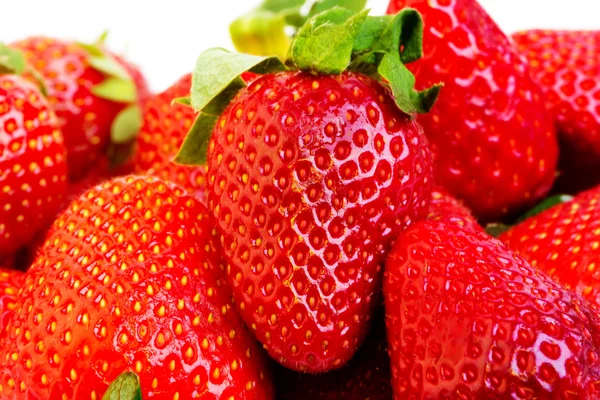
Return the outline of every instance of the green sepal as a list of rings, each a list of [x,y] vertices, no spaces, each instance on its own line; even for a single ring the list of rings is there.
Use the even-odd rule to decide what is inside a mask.
[[[132,141],[137,135],[142,125],[143,120],[140,108],[137,104],[133,104],[120,111],[114,119],[111,126],[111,142],[117,144],[123,144]]]
[[[126,80],[110,77],[91,88],[92,93],[101,98],[120,103],[134,103],[137,99],[137,92],[136,87],[132,80]]]
[[[186,106],[191,107],[191,99],[188,95],[187,97],[181,97],[175,98],[173,99],[171,104],[180,104]]]
[[[316,74],[340,74],[350,66],[355,39],[367,17],[368,9],[358,13],[339,7],[335,7],[311,18],[298,32],[290,48],[287,63],[294,66],[303,71],[309,71]]]
[[[176,156],[174,161],[181,164],[201,165],[205,163],[207,145],[217,120],[230,102],[241,89],[246,86],[240,75],[248,71],[259,74],[263,74],[286,70],[285,66],[278,57],[263,57],[236,53],[232,53],[222,48],[212,48],[202,53],[198,58],[192,76],[192,83],[190,101],[191,106],[200,113]],[[180,100],[185,104],[188,100]]]
[[[503,233],[507,231],[511,228],[511,226],[506,224],[500,223],[489,223],[491,224],[487,224],[485,228],[485,232],[487,233],[491,236],[496,238],[500,236]]]
[[[26,61],[24,56],[21,51],[12,48],[4,44],[0,43],[0,74],[21,74],[25,71],[26,65]]]
[[[349,10],[354,12],[358,12],[362,11],[365,7],[367,2],[366,0],[317,0],[312,6],[308,14],[308,18],[312,17],[335,7],[341,7]]]
[[[249,71],[261,74],[285,70],[283,63],[276,57],[265,57],[234,53],[221,48],[212,48],[204,52],[198,57],[192,78],[191,93],[191,104],[194,109],[202,111],[216,98],[222,99],[220,94],[224,92],[232,92],[229,100],[245,85],[239,76],[243,73]],[[222,110],[227,105],[229,101],[223,105]]]
[[[557,205],[571,201],[575,198],[571,195],[559,194],[558,195],[554,195],[547,198],[542,201],[517,219],[516,223],[522,222],[543,212]]]
[[[125,372],[115,379],[108,388],[102,399],[105,400],[142,400],[142,395],[140,383],[138,376],[132,372]]]

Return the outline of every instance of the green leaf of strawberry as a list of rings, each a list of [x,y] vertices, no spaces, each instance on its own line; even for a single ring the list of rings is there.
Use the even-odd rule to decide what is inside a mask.
[[[25,59],[23,55],[20,51],[13,49],[1,43],[0,44],[0,74],[21,74],[25,70],[26,64]]]
[[[125,372],[115,379],[111,384],[104,395],[102,400],[141,400],[142,397],[139,379],[135,373],[131,372]]]
[[[137,97],[135,84],[130,80],[126,80],[115,78],[108,78],[91,89],[92,93],[99,97],[116,102],[123,103],[132,103],[136,101]]]
[[[140,107],[134,104],[125,108],[119,112],[113,121],[111,128],[111,142],[117,144],[121,144],[129,142],[135,138],[142,125],[142,117]]]
[[[359,32],[367,16],[368,11],[364,11],[357,14],[345,8],[336,7],[310,19],[299,31],[291,46],[287,60],[301,70],[324,74],[341,74],[350,64],[355,37]]]
[[[358,12],[364,9],[366,5],[366,0],[319,0],[314,3],[309,12],[308,16],[309,18],[316,15],[335,7],[342,7],[351,11]]]
[[[516,223],[518,223],[537,215],[546,210],[555,206],[556,205],[572,201],[574,198],[573,196],[564,194],[560,194],[552,196],[545,199],[517,219]]]

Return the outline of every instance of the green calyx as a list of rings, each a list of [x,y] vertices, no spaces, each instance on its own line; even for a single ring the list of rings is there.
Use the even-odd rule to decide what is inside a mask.
[[[21,51],[14,49],[9,47],[4,44],[0,43],[0,75],[7,74],[21,74],[25,71],[26,65],[25,58]]]
[[[422,57],[423,22],[419,13],[412,9],[405,9],[395,16],[374,17],[368,16],[368,11],[358,11],[336,6],[329,8],[332,3],[324,0],[316,4],[328,9],[307,19],[306,23],[299,28],[290,45],[284,62],[275,56],[258,56],[234,53],[221,49],[209,49],[198,57],[193,74],[190,100],[176,99],[180,103],[188,103],[200,113],[174,161],[183,164],[203,164],[206,160],[206,150],[209,138],[218,119],[225,108],[245,83],[239,76],[246,71],[263,74],[287,70],[300,70],[316,75],[337,75],[349,70],[367,75],[377,80],[389,89],[399,109],[409,115],[428,112],[437,100],[441,85],[436,85],[423,91],[415,91],[415,78],[405,65]],[[272,3],[286,3],[286,0],[280,0]],[[359,5],[365,2],[353,1]]]
[[[118,103],[122,103],[125,107],[116,116],[111,126],[111,143],[117,146],[132,142],[138,134],[142,124],[142,116],[138,101],[138,95],[136,86],[132,78],[124,66],[103,47],[109,32],[103,32],[101,36],[92,44],[78,42],[78,45],[88,53],[87,62],[96,70],[104,75],[105,79],[91,89],[92,93],[98,97]]]
[[[140,384],[138,376],[132,372],[125,372],[118,377],[111,383],[103,397],[103,400],[141,400],[142,396]]]

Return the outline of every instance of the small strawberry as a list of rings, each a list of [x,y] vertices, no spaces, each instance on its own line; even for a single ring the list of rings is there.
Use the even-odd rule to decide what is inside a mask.
[[[442,220],[446,222],[458,224],[469,229],[481,229],[477,222],[468,209],[459,201],[453,197],[443,189],[435,186],[432,194],[432,198],[427,219],[432,220]]]
[[[419,93],[412,91],[413,78],[400,61],[417,59],[420,53],[420,16],[412,10],[387,19],[337,8],[310,19],[292,43],[288,70],[278,59],[234,54],[215,48],[200,55],[193,77],[191,103],[200,113],[181,150],[177,160],[202,162],[203,149],[208,147],[208,204],[218,223],[228,276],[240,315],[274,360],[293,370],[315,373],[340,368],[353,356],[363,340],[373,308],[372,298],[379,288],[385,254],[399,232],[426,215],[431,196],[431,158],[423,131],[414,119],[416,112],[426,112],[437,96],[438,87]],[[238,75],[247,69],[265,74],[245,87]],[[408,38],[404,45],[410,54],[399,53],[400,38]],[[361,26],[372,33],[358,36]],[[379,77],[386,86],[360,71]],[[352,47],[361,42],[360,51]]]
[[[549,191],[554,179],[557,160],[557,139],[551,116],[546,109],[542,92],[529,75],[526,64],[519,56],[510,41],[475,0],[392,0],[387,11],[393,14],[404,7],[412,7],[422,13],[425,25],[423,59],[409,66],[421,84],[426,85],[441,81],[446,85],[440,99],[430,114],[419,119],[429,139],[436,166],[437,181],[468,206],[480,220],[495,220],[517,212],[535,203]]]
[[[127,63],[123,64],[108,51],[99,46],[92,46],[45,37],[33,37],[11,44],[15,48],[21,50],[29,63],[44,80],[49,100],[59,119],[67,148],[70,180],[80,180],[92,166],[108,151],[111,141],[126,142],[136,134],[141,121],[139,99],[149,93],[146,84],[139,72],[130,73],[134,67]]]
[[[533,30],[514,34],[513,38],[519,50],[529,60],[529,68],[533,76],[545,91],[545,98],[552,110],[561,140],[561,173],[558,183],[561,187],[572,192],[588,188],[600,183],[600,176],[588,172],[600,168],[600,64],[598,57],[600,50],[600,31],[565,31]]]
[[[374,329],[367,337],[364,344],[354,357],[347,365],[340,369],[329,373],[317,375],[303,374],[281,368],[276,380],[278,387],[278,400],[303,400],[309,398],[313,400],[389,400],[392,396],[391,380],[385,335],[384,315],[376,315]]]
[[[401,235],[387,261],[384,288],[388,337],[394,393],[396,399],[594,399],[600,397],[600,321],[597,308],[578,295],[566,289],[538,271],[497,240],[480,231],[475,231],[441,221],[424,221],[414,225]]]
[[[191,84],[191,74],[186,74],[165,91],[152,97],[146,104],[143,124],[137,139],[137,150],[134,158],[135,172],[140,173],[148,173],[159,177],[165,180],[174,182],[185,188],[199,200],[206,201],[206,166],[190,166],[177,164],[172,161],[182,144],[196,117],[196,112],[191,108],[172,101],[177,98],[189,95]]]
[[[505,242],[511,249],[525,258],[534,266],[555,277],[559,281],[585,297],[600,306],[600,186],[577,195],[573,200],[559,204],[523,221],[500,235],[499,239]]]
[[[12,256],[41,230],[49,226],[53,219],[66,189],[66,177],[67,171],[65,146],[58,122],[48,103],[38,88],[24,78],[14,74],[0,75],[0,259]],[[18,59],[19,55],[0,44],[0,72],[18,72],[19,67],[14,65],[3,65],[10,55]]]
[[[16,297],[15,313],[8,325],[8,336],[0,352],[1,398],[100,398],[114,379],[124,371],[134,371],[139,377],[144,398],[272,399],[271,385],[261,351],[233,309],[222,273],[218,251],[213,240],[213,223],[206,208],[179,188],[152,177],[129,176],[116,179],[90,189],[75,201],[55,222],[38,257],[26,274],[23,288]]]
[[[12,269],[5,269],[12,266],[3,264],[0,267],[0,340],[4,337],[8,324],[14,313],[17,294],[24,282],[24,276],[23,272]]]

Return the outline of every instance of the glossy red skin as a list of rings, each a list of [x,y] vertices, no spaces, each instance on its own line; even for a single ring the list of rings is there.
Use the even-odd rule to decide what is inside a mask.
[[[115,117],[126,105],[97,97],[90,90],[105,79],[104,75],[90,66],[87,52],[76,43],[43,37],[31,37],[10,45],[23,51],[28,62],[43,76],[48,92],[48,98],[58,117],[67,148],[70,179],[75,181],[82,178],[104,154],[110,142],[110,128]],[[139,79],[135,82],[140,85]]]
[[[443,220],[450,223],[455,223],[468,229],[482,230],[482,229],[468,209],[458,200],[453,197],[445,190],[439,187],[434,187],[432,194],[432,198],[429,209],[429,213],[426,219],[433,220]]]
[[[591,399],[600,396],[598,381],[600,377],[600,322],[597,308],[578,295],[566,289],[533,267],[497,240],[485,234],[441,221],[424,221],[414,225],[401,235],[387,261],[384,285],[388,339],[395,399]]]
[[[592,187],[600,182],[600,175],[589,172],[600,168],[600,63],[597,56],[600,52],[600,31],[565,31],[533,30],[516,33],[512,36],[520,52],[527,58],[532,75],[545,91],[545,98],[552,110],[561,140],[561,175],[558,181],[562,188],[572,192]]]
[[[182,189],[152,177],[127,176],[94,187],[82,195],[57,219],[37,259],[26,274],[23,289],[17,297],[14,318],[10,321],[8,338],[0,352],[2,398],[101,398],[110,382],[126,370],[136,371],[140,379],[143,398],[216,399],[272,399],[272,391],[264,356],[234,311],[220,265],[220,259],[213,233],[214,223],[205,208]]]
[[[525,258],[534,266],[553,276],[558,280],[600,307],[600,254],[598,250],[600,246],[600,187],[578,194],[571,202],[557,205],[513,227],[501,235],[499,239],[505,242],[511,249]]]
[[[423,42],[424,54],[422,59],[407,65],[414,73],[421,88],[440,82],[445,83],[439,99],[431,112],[418,118],[428,137],[436,164],[436,180],[456,197],[463,200],[479,220],[496,221],[533,205],[549,191],[554,180],[558,153],[556,134],[551,115],[546,109],[542,92],[528,74],[527,66],[514,49],[510,41],[475,0],[392,0],[387,13],[394,13],[405,7],[415,8],[422,14],[425,25]]]
[[[392,398],[392,393],[389,362],[385,332],[384,319],[383,315],[376,314],[374,330],[367,336],[362,347],[352,359],[343,368],[325,374],[313,375],[300,373],[281,368],[276,378],[277,386],[277,395],[279,400],[304,400],[308,398],[312,400],[388,400]]]
[[[24,282],[24,275],[22,271],[7,268],[13,267],[4,263],[0,265],[0,339],[3,340],[8,324],[14,313],[17,295]]]
[[[263,76],[241,91],[222,114],[213,133],[208,152],[209,207],[217,218],[229,278],[241,316],[273,358],[288,368],[315,373],[342,367],[362,343],[367,327],[367,319],[373,308],[371,298],[381,282],[381,262],[391,242],[400,230],[426,215],[431,193],[431,160],[426,140],[419,125],[399,110],[383,88],[371,79],[351,73],[317,77],[296,71]]]
[[[146,104],[144,122],[137,139],[137,149],[134,159],[135,173],[147,173],[178,184],[188,190],[198,199],[204,202],[206,201],[206,166],[188,166],[177,164],[172,161],[182,144],[197,115],[193,108],[172,102],[174,98],[189,96],[191,84],[191,74],[186,74],[165,91],[152,97]]]
[[[41,230],[50,225],[66,190],[67,182],[66,149],[58,123],[49,105],[36,87],[23,78],[13,75],[0,76],[0,259],[11,256],[24,246]]]

